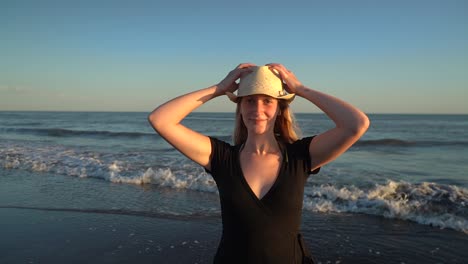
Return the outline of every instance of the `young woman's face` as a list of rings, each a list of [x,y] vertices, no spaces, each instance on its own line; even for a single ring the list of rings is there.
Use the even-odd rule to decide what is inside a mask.
[[[240,114],[242,115],[242,119],[248,131],[248,133],[263,134],[270,131],[273,132],[276,119],[278,112],[278,100],[272,97],[265,95],[250,95],[242,98],[240,105]]]

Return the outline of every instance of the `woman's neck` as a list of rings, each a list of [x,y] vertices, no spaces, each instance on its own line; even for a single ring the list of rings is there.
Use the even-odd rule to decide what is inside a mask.
[[[242,151],[260,155],[271,154],[279,153],[281,150],[278,142],[273,134],[269,135],[260,135],[248,136],[246,142],[243,144]]]

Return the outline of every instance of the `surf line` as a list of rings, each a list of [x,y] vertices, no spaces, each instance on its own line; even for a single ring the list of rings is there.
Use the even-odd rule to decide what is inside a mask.
[[[182,215],[172,213],[154,212],[142,211],[138,211],[119,209],[108,209],[86,208],[60,208],[38,207],[21,206],[7,205],[0,205],[0,209],[13,209],[26,210],[47,211],[64,212],[79,213],[100,214],[119,215],[132,216],[153,218],[157,218],[173,220],[198,220],[215,219],[220,218],[220,214],[203,212]]]

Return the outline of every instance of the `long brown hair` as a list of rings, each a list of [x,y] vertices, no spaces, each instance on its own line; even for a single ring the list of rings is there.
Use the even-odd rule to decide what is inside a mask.
[[[298,135],[300,131],[296,123],[288,102],[286,100],[278,99],[278,105],[280,113],[277,115],[274,127],[274,132],[277,139],[278,140],[289,143],[293,143],[294,141],[298,140]],[[245,142],[248,134],[247,129],[243,121],[242,117],[240,113],[240,106],[242,99],[237,101],[236,114],[235,126],[233,136],[233,141],[235,145],[241,144]]]

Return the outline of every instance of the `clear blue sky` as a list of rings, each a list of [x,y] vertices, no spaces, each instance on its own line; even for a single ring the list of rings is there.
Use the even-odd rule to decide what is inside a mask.
[[[0,8],[0,110],[141,111],[148,112],[172,97],[217,83],[241,61],[262,64],[273,62],[282,63],[295,72],[299,79],[309,87],[340,97],[369,113],[468,113],[468,1],[441,0],[437,1],[358,1],[178,1],[47,1],[1,0]],[[200,111],[233,111],[235,106],[223,97],[215,100],[202,107]],[[294,112],[319,112],[317,108],[300,98],[293,103]]]

